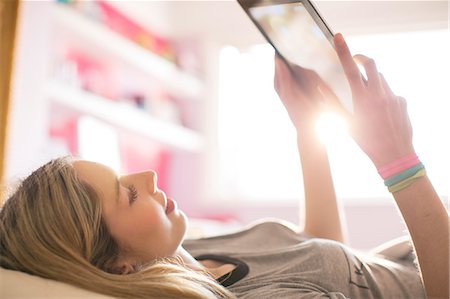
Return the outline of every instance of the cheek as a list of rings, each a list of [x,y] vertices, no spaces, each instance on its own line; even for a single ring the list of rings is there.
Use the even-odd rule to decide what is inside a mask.
[[[163,212],[159,213],[155,211],[152,215],[147,214],[145,219],[141,219],[141,221],[136,224],[140,228],[138,232],[131,237],[132,247],[135,248],[138,255],[145,259],[151,259],[155,257],[168,256],[173,255],[176,249],[178,248],[181,237],[184,235],[184,231],[180,232],[177,223],[175,224],[170,221]]]
[[[150,239],[157,238],[159,234],[158,232],[164,228],[164,223],[161,218],[161,214],[155,209],[150,209],[142,207],[136,207],[136,209],[131,212],[120,212],[110,219],[110,227],[112,235],[127,245],[138,244]]]
[[[167,224],[161,212],[157,210],[153,209],[145,211],[144,208],[137,213],[130,217],[134,217],[131,219],[133,228],[139,232],[144,237],[150,238],[155,235],[159,235],[163,231]]]

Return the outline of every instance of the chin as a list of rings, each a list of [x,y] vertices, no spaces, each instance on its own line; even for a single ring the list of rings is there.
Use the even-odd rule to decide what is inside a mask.
[[[184,239],[187,232],[189,222],[187,217],[183,211],[179,210],[177,212],[176,218],[172,218],[172,223],[175,234]]]
[[[189,221],[185,213],[181,210],[179,210],[180,215],[183,219],[184,217],[184,221],[187,225]]]
[[[181,211],[180,210],[180,214],[181,218],[180,216],[184,229],[183,228],[184,232],[184,235],[186,235],[187,230],[189,226],[189,220],[185,213]],[[183,238],[184,240],[184,237]]]

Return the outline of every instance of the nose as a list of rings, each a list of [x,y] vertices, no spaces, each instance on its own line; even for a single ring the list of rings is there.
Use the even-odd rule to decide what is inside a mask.
[[[164,210],[167,206],[167,198],[164,192],[158,189],[157,182],[157,173],[154,171],[148,171],[141,173],[141,174],[148,191],[156,201],[164,207]]]
[[[121,176],[121,180],[125,181],[128,184],[134,183],[146,188],[147,190],[150,194],[154,194],[158,189],[157,184],[157,173],[154,171],[150,170],[150,171],[135,173],[123,176]]]
[[[157,185],[157,173],[154,171],[148,171],[143,174],[147,177],[146,182],[147,182],[148,190],[151,194],[155,193],[158,188]]]

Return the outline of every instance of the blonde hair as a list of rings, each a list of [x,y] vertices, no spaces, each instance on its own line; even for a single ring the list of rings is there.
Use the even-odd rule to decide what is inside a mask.
[[[131,273],[124,275],[118,275],[114,268],[119,252],[118,245],[109,233],[102,216],[101,204],[95,191],[90,185],[78,179],[71,163],[71,159],[66,157],[53,160],[38,169],[25,179],[5,203],[0,212],[0,266],[8,269],[21,271],[70,284],[92,291],[116,297],[129,298],[236,298],[206,273],[191,270],[175,260],[158,260],[146,265],[140,265]]]

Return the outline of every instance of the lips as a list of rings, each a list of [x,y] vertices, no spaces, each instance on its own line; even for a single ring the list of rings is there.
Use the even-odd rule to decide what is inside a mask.
[[[165,212],[167,213],[165,214],[170,214],[176,207],[176,203],[173,199],[169,198],[167,198],[167,203]]]

